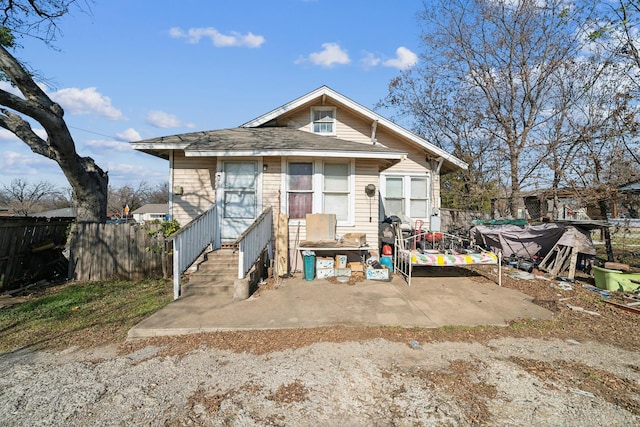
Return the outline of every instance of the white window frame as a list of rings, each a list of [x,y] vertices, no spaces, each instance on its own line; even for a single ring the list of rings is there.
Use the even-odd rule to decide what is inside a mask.
[[[281,185],[284,190],[284,196],[282,201],[283,211],[288,215],[290,215],[288,203],[290,191],[289,184],[289,165],[292,163],[306,163],[311,164],[312,169],[311,182],[311,190],[299,191],[294,191],[301,193],[311,193],[312,197],[312,213],[315,213],[315,195],[317,187],[316,179],[317,169],[315,162],[311,159],[297,159],[291,158],[287,160],[283,159],[282,164],[282,168],[283,172]],[[290,218],[290,219],[304,222],[305,218]]]
[[[288,185],[288,167],[289,163],[312,163],[313,168],[312,189],[312,213],[325,213],[324,208],[324,163],[341,163],[348,164],[349,175],[348,176],[348,218],[345,220],[337,220],[337,226],[351,227],[355,225],[355,159],[343,159],[337,158],[328,160],[301,158],[283,158],[281,162],[282,173],[281,182],[281,188],[283,188],[282,206],[280,211],[289,214],[288,199],[289,190]],[[291,220],[300,221],[301,225],[306,223],[305,219],[293,219]]]
[[[310,120],[311,132],[315,134],[321,135],[334,136],[338,133],[336,133],[337,121],[336,117],[337,107],[311,107],[310,114]],[[332,132],[315,132],[315,126],[316,123],[315,118],[315,111],[330,111],[332,116]]]
[[[390,212],[387,212],[386,203],[386,184],[387,178],[402,178],[402,187],[403,211],[405,216],[414,220],[420,219],[426,221],[429,219],[433,211],[433,201],[432,176],[428,173],[424,174],[390,173],[380,174],[380,189],[381,197],[384,208],[384,214],[389,215],[394,215]],[[426,199],[427,203],[426,213],[426,217],[418,216],[411,212],[411,183],[412,179],[427,179],[427,195]],[[423,199],[413,199],[416,200],[425,200]],[[380,218],[382,221],[384,218]]]

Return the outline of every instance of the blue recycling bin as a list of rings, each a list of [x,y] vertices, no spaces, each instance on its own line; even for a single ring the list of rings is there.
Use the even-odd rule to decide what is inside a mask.
[[[314,280],[315,276],[315,260],[316,258],[314,252],[303,252],[304,268],[304,275],[306,281],[310,281]]]

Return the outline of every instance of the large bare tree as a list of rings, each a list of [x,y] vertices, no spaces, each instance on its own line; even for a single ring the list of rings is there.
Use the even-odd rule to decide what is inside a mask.
[[[0,89],[0,127],[9,130],[29,146],[34,153],[51,159],[57,162],[72,188],[74,202],[77,208],[77,221],[82,222],[104,222],[106,218],[108,175],[89,157],[82,157],[77,153],[75,143],[64,119],[64,112],[60,105],[52,101],[36,83],[31,72],[9,52],[15,46],[14,33],[40,35],[46,42],[55,38],[55,20],[66,13],[70,5],[74,4],[75,0],[15,0],[6,4],[0,13],[2,25],[0,29],[0,71],[20,92],[22,97]],[[30,126],[33,121],[39,123],[44,129],[47,135],[46,139],[41,138]]]
[[[522,0],[518,1],[496,0],[434,0],[425,3],[420,18],[424,29],[422,38],[425,47],[421,64],[392,81],[389,86],[389,93],[383,104],[415,118],[417,131],[442,145],[473,164],[466,179],[481,186],[491,181],[503,186],[510,213],[515,216],[522,204],[521,189],[538,181],[547,151],[545,137],[552,114],[558,114],[558,98],[565,95],[556,86],[558,73],[577,57],[584,40],[581,26],[588,11],[584,8],[571,8],[564,0]],[[579,94],[573,93],[563,102],[574,103]]]

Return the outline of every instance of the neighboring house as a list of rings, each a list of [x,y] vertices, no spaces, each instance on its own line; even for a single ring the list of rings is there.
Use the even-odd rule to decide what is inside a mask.
[[[0,207],[0,216],[9,216],[9,209],[5,207],[1,206]]]
[[[133,211],[131,214],[136,222],[141,223],[148,221],[158,220],[162,221],[166,218],[169,212],[169,205],[165,203],[163,204],[147,204]]]
[[[379,222],[392,215],[400,215],[425,222],[425,229],[429,228],[431,219],[440,206],[440,174],[468,168],[464,162],[422,138],[324,85],[323,86],[236,128],[196,132],[155,138],[131,143],[134,149],[169,160],[170,192],[169,214],[183,226],[216,202],[222,242],[234,242],[268,205],[277,213],[288,214],[290,245],[306,239],[305,216],[311,213],[331,213],[337,215],[337,235],[353,232],[366,233],[367,243],[373,247],[378,247]]]
[[[527,219],[534,221],[554,221],[558,220],[569,221],[582,221],[589,220],[594,213],[587,207],[581,205],[576,199],[576,195],[580,191],[576,189],[556,189],[555,192],[551,189],[543,189],[522,193],[527,215]],[[557,198],[556,216],[553,214],[554,198]]]

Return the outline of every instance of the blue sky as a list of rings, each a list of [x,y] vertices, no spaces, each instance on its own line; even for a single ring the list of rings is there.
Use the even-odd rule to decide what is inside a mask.
[[[168,181],[168,162],[131,150],[128,141],[195,131],[235,127],[319,87],[326,85],[370,109],[386,95],[388,82],[404,68],[416,64],[420,50],[418,13],[422,7],[421,0],[282,0],[260,1],[156,0],[149,2],[130,0],[97,1],[91,5],[90,13],[75,11],[58,22],[61,33],[52,49],[35,40],[21,39],[22,47],[14,55],[37,70],[51,98],[62,105],[80,155],[94,158],[97,164],[109,172],[111,186],[136,185],[143,180],[152,185]],[[33,183],[45,180],[62,187],[68,186],[56,163],[32,153],[28,146],[0,128],[0,187],[19,177]],[[0,88],[10,90],[6,83],[0,82]],[[44,137],[38,124],[33,127]]]

